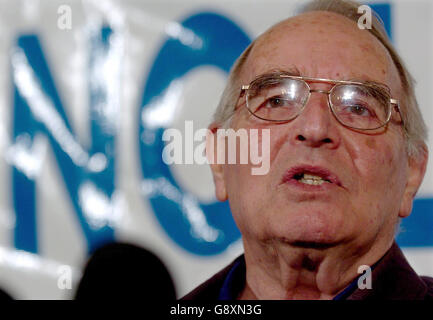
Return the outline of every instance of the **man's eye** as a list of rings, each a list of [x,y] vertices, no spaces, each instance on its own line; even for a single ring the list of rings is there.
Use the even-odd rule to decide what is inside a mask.
[[[281,97],[272,97],[267,100],[266,107],[270,108],[285,107],[292,105],[292,104],[288,99]]]
[[[361,105],[351,105],[346,107],[346,111],[354,115],[363,116],[367,117],[368,116],[373,116],[375,115],[371,113],[369,109]]]

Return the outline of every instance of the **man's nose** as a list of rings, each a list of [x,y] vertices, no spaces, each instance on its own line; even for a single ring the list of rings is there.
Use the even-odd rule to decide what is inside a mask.
[[[340,141],[338,130],[337,128],[338,124],[328,105],[327,93],[313,91],[308,102],[303,111],[294,121],[295,129],[294,127],[292,138],[296,144],[302,144],[311,147],[316,148],[320,147],[335,148],[339,145]]]

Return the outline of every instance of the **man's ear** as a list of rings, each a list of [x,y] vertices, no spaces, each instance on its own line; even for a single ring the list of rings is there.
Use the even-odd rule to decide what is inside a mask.
[[[399,213],[399,217],[404,218],[410,215],[412,208],[414,198],[421,184],[424,177],[427,165],[428,159],[428,150],[426,145],[424,144],[421,151],[416,155],[408,157],[408,178],[405,190],[401,204]]]
[[[218,155],[218,153],[226,152],[220,148],[217,148],[218,143],[218,139],[224,139],[223,137],[219,137],[217,133],[219,126],[213,122],[209,127],[206,139],[206,155],[211,168],[212,173],[215,187],[215,191],[217,199],[221,201],[227,201],[228,197],[225,185],[224,175],[223,168],[225,162],[220,160],[225,158],[225,155],[222,154]]]

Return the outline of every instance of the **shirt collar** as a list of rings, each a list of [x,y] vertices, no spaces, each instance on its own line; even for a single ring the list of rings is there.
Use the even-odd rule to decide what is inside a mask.
[[[233,263],[233,266],[229,271],[224,281],[219,293],[218,300],[236,300],[241,293],[245,285],[246,279],[246,267],[244,255],[240,255]],[[358,279],[363,275],[360,274],[342,291],[333,298],[333,300],[344,300],[352,294],[358,287]],[[372,271],[376,266],[380,260],[371,267]]]
[[[236,300],[245,286],[246,268],[245,262],[244,255],[239,256],[233,263],[233,265],[226,277],[220,290],[218,300]]]

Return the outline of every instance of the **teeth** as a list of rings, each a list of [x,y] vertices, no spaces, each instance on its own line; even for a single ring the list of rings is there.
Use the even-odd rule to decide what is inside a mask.
[[[312,175],[310,174],[304,173],[303,178],[304,179],[319,180],[324,180],[319,176]]]
[[[325,181],[321,179],[321,180],[305,179],[303,178],[299,180],[300,182],[311,185],[320,185],[324,183]]]
[[[312,175],[310,174],[304,173],[302,178],[299,181],[306,184],[313,185],[320,185],[324,183],[326,181],[319,176]]]

